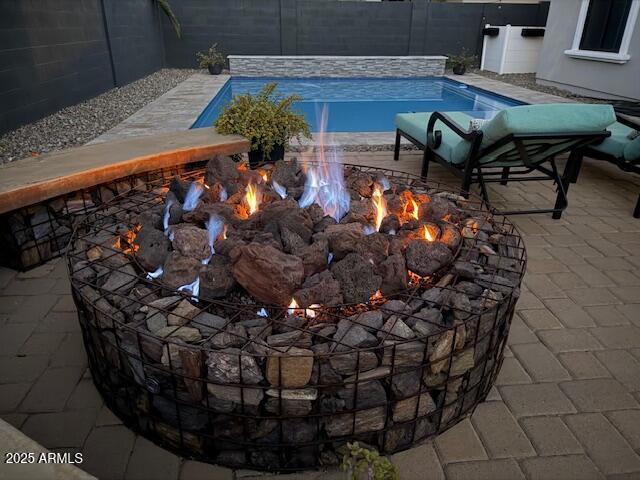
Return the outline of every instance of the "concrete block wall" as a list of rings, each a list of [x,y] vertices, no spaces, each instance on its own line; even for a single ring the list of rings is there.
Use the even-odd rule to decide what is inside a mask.
[[[35,120],[45,115],[103,92],[113,86],[113,79],[99,0],[0,0],[0,133]]]
[[[153,1],[149,0],[0,0],[0,133],[7,131],[36,120],[67,106],[75,104],[102,93],[118,85],[124,85],[161,68],[163,64],[163,45],[160,17]]]
[[[238,56],[229,56],[230,71],[233,76],[257,77],[262,76],[287,77],[306,77],[310,76],[325,77],[409,77],[439,76],[444,75],[446,56]]]

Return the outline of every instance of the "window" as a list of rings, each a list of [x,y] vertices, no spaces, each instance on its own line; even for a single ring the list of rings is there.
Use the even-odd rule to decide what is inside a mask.
[[[564,51],[567,55],[577,58],[581,58],[619,63],[626,63],[630,58],[628,51],[629,45],[640,7],[640,0],[582,0],[578,21],[573,42],[572,49]]]
[[[580,46],[580,50],[585,50],[611,52],[619,52],[632,0],[591,0],[589,4],[583,30]]]

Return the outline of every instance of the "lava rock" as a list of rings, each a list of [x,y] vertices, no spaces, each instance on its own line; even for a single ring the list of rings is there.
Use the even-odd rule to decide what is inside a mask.
[[[453,256],[450,250],[443,244],[437,241],[429,242],[418,239],[409,243],[406,252],[406,261],[408,269],[421,276],[425,276],[432,275],[453,260]]]
[[[233,161],[230,157],[219,155],[217,155],[209,161],[206,166],[205,175],[204,179],[206,184],[211,185],[219,181],[224,184],[234,183],[239,177],[239,173],[237,167],[237,163]],[[235,192],[229,192],[230,195]]]
[[[386,216],[382,221],[380,227],[380,232],[386,233],[386,234],[398,232],[400,228],[400,221],[397,215],[392,213]]]
[[[163,232],[153,228],[143,226],[136,237],[134,243],[139,247],[135,255],[138,262],[142,268],[148,272],[152,272],[164,264],[169,253],[171,243]]]
[[[380,290],[383,295],[389,295],[396,292],[406,290],[408,287],[408,275],[407,268],[404,256],[399,254],[389,256],[380,263],[377,270],[382,277],[382,281]]]
[[[301,308],[305,308],[313,304],[319,304],[325,306],[335,306],[343,303],[343,297],[341,293],[341,288],[340,284],[333,276],[329,270],[325,270],[320,273],[311,276],[304,282],[301,289],[296,291],[293,296]]]
[[[444,198],[435,196],[431,198],[431,201],[422,203],[419,207],[419,217],[421,220],[430,221],[436,223],[442,220],[448,215],[449,215],[448,221],[455,223],[460,220],[461,212],[459,208],[453,203],[451,201]]]
[[[225,297],[234,289],[237,284],[231,270],[231,265],[227,257],[220,255],[216,253],[211,259],[208,265],[201,268],[200,275],[200,294],[203,298],[210,299],[215,299]]]
[[[232,271],[234,278],[252,295],[258,300],[267,304],[286,305],[290,303],[293,293],[302,285],[304,278],[304,267],[301,259],[293,255],[286,254],[270,246],[266,246],[255,243],[248,244],[231,252],[233,264]]]
[[[357,250],[360,240],[365,236],[361,223],[350,223],[348,224],[342,224],[330,225],[325,228],[323,233],[329,241],[329,250],[333,253],[335,261],[343,258],[348,254]]]
[[[298,165],[294,162],[286,162],[282,160],[279,160],[275,162],[271,175],[271,180],[276,182],[288,189],[300,185],[300,179],[298,175]]]
[[[439,241],[445,244],[452,252],[456,252],[459,246],[462,239],[459,229],[455,225],[445,224],[441,226],[441,234],[439,238]]]
[[[368,235],[360,239],[356,246],[355,252],[360,254],[367,260],[376,265],[384,261],[387,257],[389,253],[389,241],[386,235],[377,232],[370,235]]]
[[[382,281],[382,277],[376,274],[374,270],[374,266],[361,255],[354,253],[350,253],[343,259],[331,265],[331,272],[336,279],[341,284],[344,301],[348,303],[361,303],[368,302],[371,296],[380,288]]]
[[[293,253],[301,259],[303,263],[305,278],[320,272],[326,268],[328,259],[329,250],[328,241],[325,239],[318,239],[310,245],[305,245]]]
[[[190,225],[182,225],[173,229],[174,237],[172,242],[174,250],[186,257],[191,257],[201,260],[209,258],[212,253],[209,244],[208,234],[206,230]]]
[[[198,276],[202,265],[200,261],[195,258],[184,256],[176,252],[172,252],[168,256],[164,266],[164,272],[161,278],[162,283],[167,287],[173,290],[177,290],[177,288],[194,282]]]

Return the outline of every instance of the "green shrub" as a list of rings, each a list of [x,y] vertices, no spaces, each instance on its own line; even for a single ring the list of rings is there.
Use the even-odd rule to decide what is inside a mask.
[[[400,480],[398,471],[388,458],[380,456],[378,452],[360,446],[356,441],[354,444],[346,443],[349,450],[343,457],[342,468],[349,473],[350,480],[361,480],[363,474],[366,474],[366,480]]]
[[[296,95],[279,98],[275,96],[276,83],[270,83],[264,87],[262,91],[256,95],[246,94],[235,96],[225,108],[214,124],[218,132],[222,134],[238,134],[250,139],[252,143],[251,150],[262,150],[268,160],[275,145],[280,145],[288,146],[291,139],[295,137],[300,141],[302,137],[311,138],[310,128],[304,117],[292,111],[292,104],[302,98]]]
[[[196,57],[200,68],[207,68],[210,66],[214,66],[219,65],[223,67],[226,66],[226,56],[222,52],[218,51],[217,47],[217,43],[214,43],[208,50],[207,52],[197,52]]]

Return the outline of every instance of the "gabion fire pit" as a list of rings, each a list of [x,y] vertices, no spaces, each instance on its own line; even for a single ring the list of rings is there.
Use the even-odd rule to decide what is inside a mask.
[[[167,182],[150,182],[120,196],[89,215],[74,233],[67,257],[72,286],[94,382],[110,408],[130,427],[157,443],[184,456],[227,466],[276,471],[291,471],[338,464],[347,442],[357,440],[387,453],[405,449],[443,431],[470,414],[487,395],[498,373],[526,262],[524,245],[513,225],[475,198],[467,199],[416,177],[395,171],[322,162],[281,162],[252,170],[225,157],[216,157],[208,164]]]

